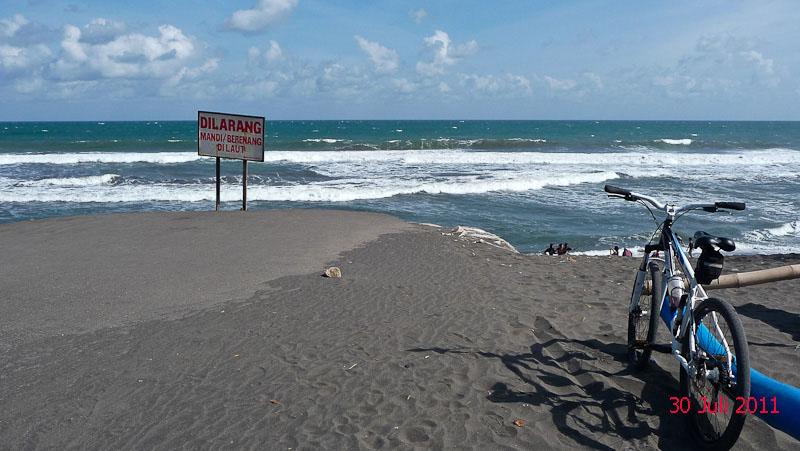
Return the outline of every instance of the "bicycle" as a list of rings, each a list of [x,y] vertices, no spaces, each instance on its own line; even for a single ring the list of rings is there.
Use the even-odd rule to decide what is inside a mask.
[[[645,249],[636,277],[628,310],[628,355],[633,367],[641,371],[649,364],[652,351],[665,349],[655,343],[658,315],[669,327],[673,339],[668,351],[680,362],[680,412],[685,414],[691,435],[702,448],[727,449],[735,443],[743,427],[746,416],[730,410],[741,399],[748,399],[750,395],[750,371],[747,341],[740,319],[731,304],[721,299],[708,297],[702,285],[718,278],[722,271],[723,257],[719,250],[729,252],[735,249],[734,240],[698,232],[694,235],[694,247],[702,250],[695,270],[680,245],[680,238],[671,230],[675,221],[690,211],[745,210],[745,203],[738,202],[693,203],[681,206],[661,202],[651,197],[606,184],[604,191],[611,197],[617,197],[644,205],[659,224],[650,206],[666,215]],[[689,402],[687,410],[682,403],[686,397]],[[650,255],[663,251],[663,258]]]

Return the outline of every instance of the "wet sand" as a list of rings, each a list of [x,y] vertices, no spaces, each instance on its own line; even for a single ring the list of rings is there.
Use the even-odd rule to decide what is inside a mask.
[[[683,449],[690,445],[682,417],[668,414],[670,396],[678,394],[677,364],[670,356],[656,355],[649,370],[632,373],[625,361],[626,303],[638,259],[618,257],[553,257],[520,255],[431,227],[408,224],[384,215],[313,210],[222,214],[166,213],[49,220],[0,226],[0,244],[4,250],[0,275],[0,340],[5,348],[0,356],[0,448],[161,449],[196,448],[321,449],[575,449]],[[796,297],[798,280],[713,293],[734,303],[747,330],[752,367],[784,382],[800,386],[800,306]],[[797,446],[797,441],[751,417],[737,445],[738,449],[784,449]],[[727,258],[725,273],[798,263],[800,255]],[[232,264],[245,259],[248,270],[231,278],[221,276],[207,260],[212,255]],[[244,246],[230,234],[213,240],[208,227],[230,228],[261,231]],[[342,279],[319,277],[328,264],[342,267]],[[79,261],[96,269],[96,274],[62,271]],[[171,235],[150,246],[154,229]],[[131,244],[116,249],[114,233]],[[139,231],[135,238],[126,238],[125,226]],[[204,243],[179,248],[175,243]],[[164,278],[166,267],[178,271]],[[203,233],[209,241],[193,239]]]

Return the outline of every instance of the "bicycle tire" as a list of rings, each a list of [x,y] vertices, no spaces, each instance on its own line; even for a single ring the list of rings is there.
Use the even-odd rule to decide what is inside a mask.
[[[651,346],[653,345],[659,316],[660,299],[661,273],[659,265],[654,262],[649,262],[645,279],[651,281],[651,293],[649,301],[645,300],[645,296],[640,296],[636,309],[628,314],[628,358],[632,367],[637,370],[643,370],[648,366],[652,352]],[[644,299],[650,310],[644,310],[639,307]],[[635,295],[636,289],[635,286],[631,296]]]
[[[732,352],[735,356],[736,383],[731,387],[728,383],[733,383],[733,378],[728,367],[727,360],[720,354],[715,358],[713,352],[707,353],[711,358],[704,360],[720,370],[718,384],[709,380],[704,376],[696,377],[692,383],[682,366],[680,372],[680,387],[682,396],[689,397],[690,409],[686,417],[688,427],[691,435],[699,446],[704,449],[728,449],[734,445],[740,434],[746,419],[746,414],[737,413],[737,396],[747,400],[750,395],[750,376],[749,353],[744,329],[738,316],[731,304],[719,298],[708,298],[700,303],[694,313],[695,327],[699,327],[703,320],[713,313],[719,314],[725,322],[730,335],[724,333],[729,346],[733,344]],[[700,392],[696,389],[695,384],[714,388],[715,395],[710,398],[717,402],[717,413],[699,413],[703,408],[694,397]],[[723,431],[710,431],[715,422],[719,427],[719,419],[722,414],[727,417]],[[720,413],[722,393],[730,400],[729,411]],[[684,338],[682,348],[684,357],[688,357],[689,342],[687,333]],[[719,331],[711,331],[712,336],[719,335]],[[693,394],[693,387],[698,393]],[[716,339],[717,344],[722,341]]]

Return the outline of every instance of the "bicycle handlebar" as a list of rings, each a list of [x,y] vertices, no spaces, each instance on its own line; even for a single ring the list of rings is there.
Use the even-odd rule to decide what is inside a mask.
[[[632,194],[630,191],[617,187],[610,185],[605,185],[604,187],[604,191],[611,194],[620,195],[627,197],[631,195]]]
[[[658,209],[666,211],[668,210],[668,206],[651,197],[632,192],[628,190],[610,185],[604,185],[604,191],[612,196],[618,196],[623,198],[628,201],[646,201]],[[716,202],[712,204],[689,204],[675,209],[672,213],[668,211],[670,214],[678,213],[683,211],[696,210],[701,209],[710,212],[715,212],[720,209],[739,210],[745,210],[746,204],[742,202]]]
[[[665,210],[666,205],[649,196],[644,195],[632,192],[628,190],[610,185],[605,185],[604,190],[612,196],[619,196],[628,201],[637,201],[641,200],[649,203],[659,210]]]
[[[718,208],[736,210],[740,211],[745,210],[746,204],[742,202],[715,202],[715,206]]]

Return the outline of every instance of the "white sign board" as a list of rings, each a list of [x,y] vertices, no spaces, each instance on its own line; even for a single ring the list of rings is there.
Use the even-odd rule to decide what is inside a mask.
[[[228,114],[212,112],[198,111],[198,155],[206,156],[264,162],[264,145],[265,121],[264,117]]]

